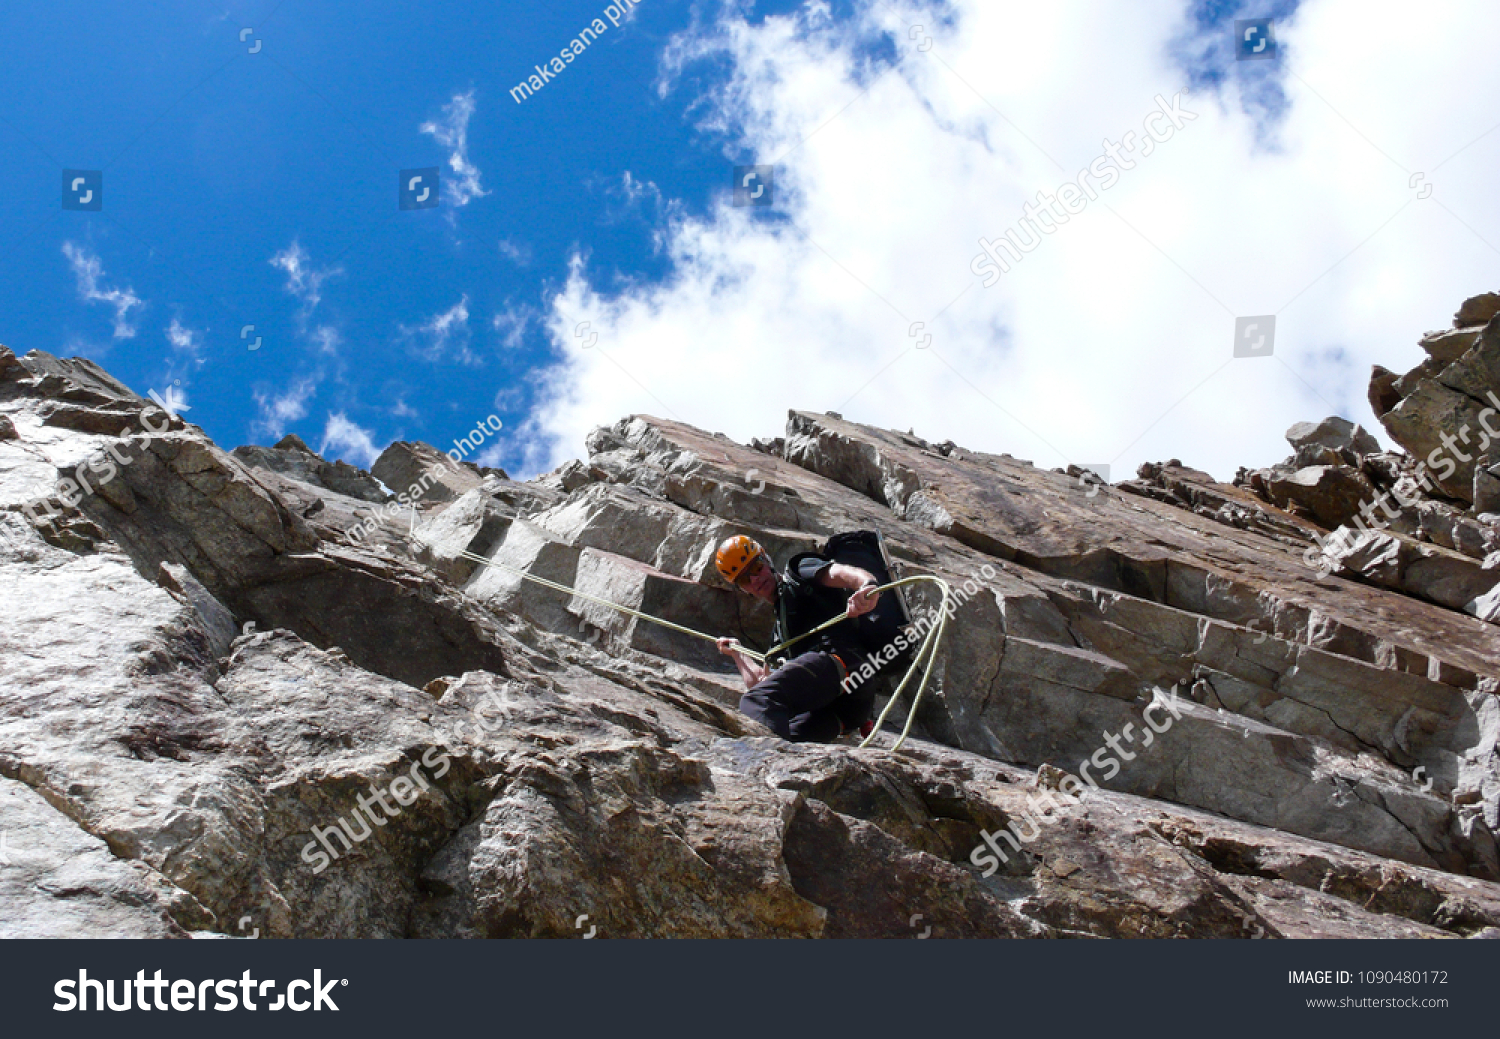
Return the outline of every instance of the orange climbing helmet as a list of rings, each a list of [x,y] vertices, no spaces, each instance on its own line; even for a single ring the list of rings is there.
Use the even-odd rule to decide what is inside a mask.
[[[727,582],[734,583],[743,575],[750,571],[753,563],[757,558],[765,559],[764,549],[753,539],[745,535],[735,535],[724,540],[717,549],[715,560],[718,571]]]

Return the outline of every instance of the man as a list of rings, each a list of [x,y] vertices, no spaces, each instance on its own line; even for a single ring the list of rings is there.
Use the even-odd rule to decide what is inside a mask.
[[[852,621],[833,625],[789,649],[795,655],[773,671],[745,656],[732,638],[718,639],[719,650],[734,661],[747,687],[738,709],[790,741],[830,742],[850,732],[870,733],[875,686],[867,682],[854,692],[846,693],[842,682],[868,660]],[[879,601],[878,580],[871,572],[806,552],[792,559],[784,575],[777,574],[765,550],[750,537],[740,535],[727,538],[716,551],[716,565],[721,575],[739,590],[769,603],[776,609],[775,645],[802,634],[840,613],[854,619],[872,611]]]

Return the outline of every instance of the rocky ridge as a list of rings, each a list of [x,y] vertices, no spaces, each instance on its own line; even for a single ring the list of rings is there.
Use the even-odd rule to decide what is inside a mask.
[[[1404,455],[1340,418],[1293,426],[1289,462],[1221,484],[1173,459],[1118,485],[823,415],[792,411],[782,436],[745,445],[674,422],[637,415],[591,433],[586,458],[528,483],[458,462],[421,443],[394,443],[369,473],[321,459],[296,438],[227,453],[88,362],[0,350],[0,559],[8,589],[0,640],[1,935],[572,937],[583,915],[601,936],[1001,936],[1489,936],[1500,924],[1499,628],[1485,619],[1500,528],[1486,505],[1487,456],[1391,503],[1400,518],[1331,540],[1372,499],[1413,478],[1444,391],[1483,402],[1500,326],[1483,298],[1460,311],[1462,336],[1429,335],[1431,361],[1391,386],[1377,413]],[[711,550],[728,533],[751,533],[781,559],[842,529],[880,527],[903,573],[933,573],[976,590],[956,612],[913,740],[893,754],[887,732],[870,748],[785,744],[737,713],[738,683],[714,647],[471,561],[474,554],[688,625],[766,646],[770,615],[718,581]],[[407,488],[434,463],[441,479],[415,494]]]

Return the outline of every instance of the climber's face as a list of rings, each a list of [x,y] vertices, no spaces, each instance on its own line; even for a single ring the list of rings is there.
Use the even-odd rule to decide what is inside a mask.
[[[775,574],[763,553],[755,558],[737,578],[735,584],[740,590],[769,602],[775,602]]]

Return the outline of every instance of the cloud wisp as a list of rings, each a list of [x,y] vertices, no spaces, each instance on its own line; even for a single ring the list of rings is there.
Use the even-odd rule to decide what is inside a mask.
[[[179,317],[174,316],[165,333],[170,346],[176,351],[191,356],[196,357],[202,346],[202,338],[200,333],[182,324]]]
[[[202,332],[183,324],[180,315],[174,315],[164,334],[171,350],[167,358],[166,381],[182,387],[186,385],[186,380],[206,363],[202,353],[204,342]]]
[[[468,297],[465,293],[456,304],[415,327],[399,326],[401,338],[413,343],[422,357],[430,362],[440,360],[452,350],[457,351],[457,360],[465,364],[478,364],[478,359],[469,350],[471,335],[469,323]]]
[[[474,89],[454,95],[451,101],[443,106],[441,118],[420,124],[419,132],[430,135],[449,152],[447,163],[452,175],[441,178],[443,199],[452,207],[463,207],[476,198],[490,194],[481,185],[481,172],[469,157],[468,126],[477,106]]]
[[[374,444],[372,431],[364,429],[348,419],[344,412],[329,413],[318,453],[328,459],[341,459],[367,469],[376,461],[382,451]]]
[[[317,389],[318,381],[317,377],[307,377],[298,380],[281,392],[257,391],[254,396],[258,409],[258,414],[251,424],[252,434],[280,439],[286,432],[289,426],[305,417],[308,411],[308,402]]]
[[[298,313],[299,322],[305,323],[322,301],[322,286],[327,279],[344,274],[344,269],[340,266],[319,269],[312,264],[308,253],[295,238],[287,248],[275,254],[269,262],[272,266],[286,273],[285,291],[300,301],[301,307]]]
[[[501,346],[508,350],[517,349],[523,345],[527,330],[539,316],[535,308],[524,304],[519,305],[507,304],[505,309],[493,315],[491,322],[492,329],[500,335]]]
[[[113,337],[117,339],[134,338],[139,327],[130,318],[131,311],[145,308],[145,302],[136,295],[132,288],[107,287],[102,262],[96,253],[71,241],[65,241],[61,248],[76,278],[79,297],[84,303],[104,303],[113,310]]]

